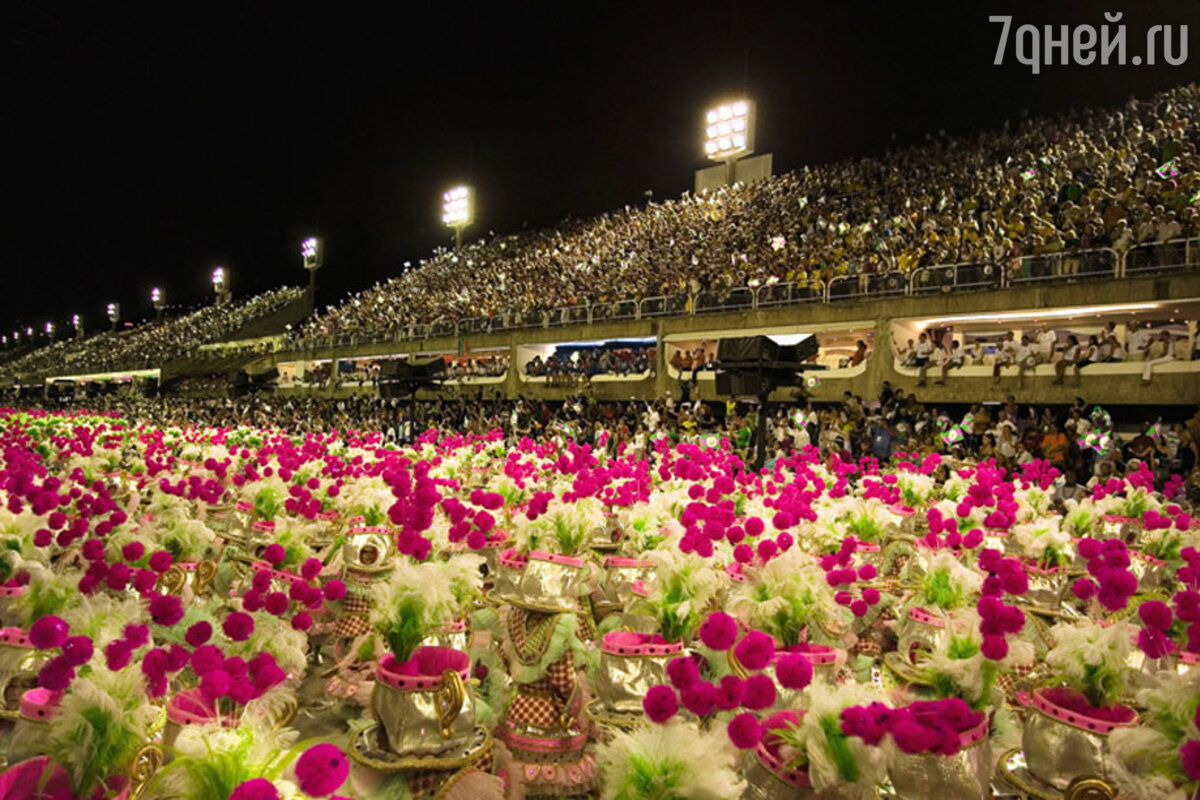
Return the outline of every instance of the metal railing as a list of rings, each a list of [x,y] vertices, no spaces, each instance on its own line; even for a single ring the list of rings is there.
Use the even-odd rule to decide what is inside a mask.
[[[1125,256],[1122,271],[1124,277],[1196,269],[1200,264],[1200,238],[1170,240],[1159,243],[1149,243],[1133,247]]]
[[[495,316],[408,325],[382,335],[360,335],[302,339],[296,349],[301,350],[493,333],[499,331],[764,309],[804,303],[827,303],[873,297],[924,295],[957,291],[982,291],[1078,280],[1116,279],[1200,269],[1200,237],[1142,244],[1124,251],[1108,247],[1020,257],[998,263],[970,262],[920,267],[909,273],[889,272],[835,276],[827,282],[817,279],[802,284],[782,282],[715,292],[656,296],[577,305],[546,310],[507,310]]]

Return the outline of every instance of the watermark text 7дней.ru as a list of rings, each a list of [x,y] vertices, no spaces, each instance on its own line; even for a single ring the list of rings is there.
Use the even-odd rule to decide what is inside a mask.
[[[1038,74],[1043,66],[1066,65],[1155,65],[1162,62],[1176,67],[1186,62],[1188,53],[1188,25],[1153,25],[1145,34],[1144,55],[1137,53],[1127,54],[1127,27],[1120,22],[1124,12],[1105,12],[1103,25],[1042,25],[1024,24],[1012,29],[1012,16],[989,16],[989,22],[1000,23],[1002,27],[994,61],[997,66],[1003,63],[1009,39],[1012,34],[1014,56],[1018,62],[1028,65],[1034,74]]]

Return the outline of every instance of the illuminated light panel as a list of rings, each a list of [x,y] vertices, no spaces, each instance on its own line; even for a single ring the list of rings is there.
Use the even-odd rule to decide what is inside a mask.
[[[311,270],[321,267],[323,262],[323,240],[317,237],[310,237],[302,242],[301,251],[304,267]]]
[[[1159,309],[1162,305],[1155,303],[1134,303],[1100,306],[1071,307],[1060,309],[1042,309],[1030,311],[986,313],[955,315],[915,320],[918,327],[957,322],[991,322],[1021,320],[1038,320],[1046,318],[1065,318],[1088,314],[1116,313],[1125,312],[1150,311]]]
[[[466,226],[472,222],[472,206],[473,194],[471,188],[467,186],[457,186],[446,191],[443,195],[443,210],[442,219],[444,224],[450,227]]]
[[[754,112],[754,103],[748,100],[739,100],[734,102],[720,105],[707,111],[705,115],[705,137],[704,150],[707,157],[713,160],[728,160],[753,152]]]

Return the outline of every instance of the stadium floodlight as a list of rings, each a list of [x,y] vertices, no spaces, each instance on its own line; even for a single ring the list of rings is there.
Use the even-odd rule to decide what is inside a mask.
[[[81,315],[77,313],[72,316],[71,322],[77,336],[81,336],[83,333]]]
[[[716,161],[731,161],[754,152],[755,106],[753,100],[741,99],[710,108],[705,115],[705,132],[704,151],[707,158]]]
[[[107,316],[111,324],[112,329],[115,330],[117,324],[120,319],[120,303],[110,302],[107,306]]]
[[[163,311],[165,307],[165,298],[163,293],[159,287],[153,287],[151,291],[151,298],[153,307],[156,313],[156,323],[161,321]]]
[[[54,333],[54,324],[50,321],[45,322],[45,331],[48,336],[52,338]]]
[[[218,266],[213,270],[212,277],[212,282],[218,306],[227,303],[230,299],[229,277],[225,267]]]
[[[319,269],[323,264],[323,239],[316,237],[310,237],[302,242],[301,253],[305,269],[312,270]]]
[[[464,185],[460,185],[449,189],[443,193],[442,218],[444,225],[455,229],[455,241],[456,247],[461,245],[462,231],[473,222],[474,204],[474,193],[471,187]]]

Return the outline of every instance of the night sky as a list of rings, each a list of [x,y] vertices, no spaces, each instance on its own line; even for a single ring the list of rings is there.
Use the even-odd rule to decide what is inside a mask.
[[[1137,48],[1153,23],[1191,24],[1192,56],[1183,66],[1051,66],[1035,77],[1009,53],[1005,66],[992,66],[999,29],[987,16],[1013,13],[1014,23],[1099,24],[1116,3],[1041,3],[664,3],[452,3],[326,4],[310,13],[291,3],[248,3],[235,12],[215,4],[7,3],[2,74],[5,130],[3,266],[7,288],[0,297],[0,332],[53,320],[61,327],[78,311],[93,330],[102,325],[106,302],[119,301],[127,318],[150,316],[149,289],[161,285],[172,304],[190,305],[211,300],[210,270],[219,263],[230,269],[235,296],[306,281],[298,254],[300,240],[316,232],[326,238],[326,265],[319,275],[321,306],[391,275],[450,240],[437,208],[443,188],[463,180],[478,188],[476,236],[546,226],[568,216],[585,216],[690,190],[700,157],[700,115],[710,102],[745,92],[759,104],[758,151],[774,153],[776,171],[865,154],[919,141],[929,132],[964,133],[1080,105],[1110,105],[1200,78],[1200,3],[1126,3],[1124,21]]]

